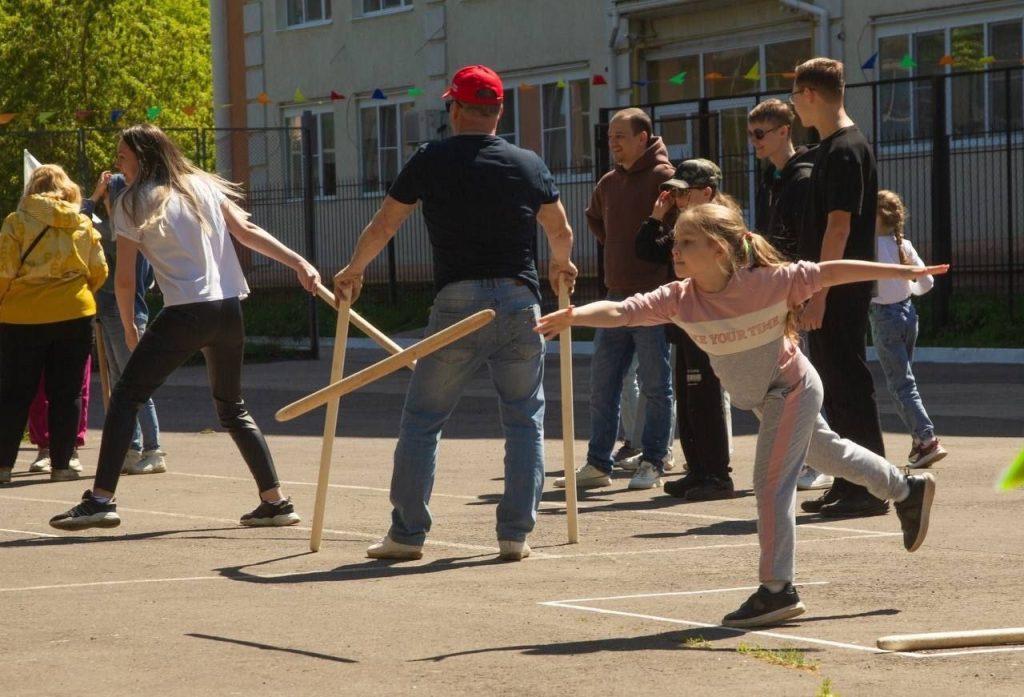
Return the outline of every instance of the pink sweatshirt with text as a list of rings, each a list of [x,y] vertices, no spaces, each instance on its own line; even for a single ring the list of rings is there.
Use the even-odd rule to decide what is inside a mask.
[[[791,308],[798,307],[821,289],[820,266],[811,262],[802,261],[782,266],[741,269],[735,272],[724,289],[716,293],[702,291],[689,279],[667,284],[649,293],[635,295],[623,301],[622,306],[628,326],[651,326],[671,322],[680,326],[709,357],[715,372],[737,406],[746,409],[752,409],[761,404],[769,389],[780,383],[794,385],[812,367],[795,343],[786,336],[787,316]]]

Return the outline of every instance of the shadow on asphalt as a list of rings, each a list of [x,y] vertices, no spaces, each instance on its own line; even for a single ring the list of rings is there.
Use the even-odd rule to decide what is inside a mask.
[[[251,641],[198,633],[186,633],[185,636],[201,639],[238,645],[267,651],[271,651],[287,653],[309,657],[328,661],[344,663],[358,663],[358,661],[352,659],[316,652],[298,649],[277,646]]]

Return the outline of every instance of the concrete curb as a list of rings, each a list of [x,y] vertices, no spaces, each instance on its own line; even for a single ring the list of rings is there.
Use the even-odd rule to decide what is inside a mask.
[[[1024,348],[971,348],[917,347],[914,354],[914,363],[977,364],[1024,364]],[[308,347],[308,340],[300,339],[254,336],[246,338],[248,342],[260,345],[275,344],[286,349],[302,349]],[[378,345],[369,338],[349,338],[348,349],[379,349]],[[573,354],[579,356],[593,356],[593,342],[573,342]],[[415,338],[396,338],[395,342],[405,349],[420,340]],[[558,344],[550,341],[547,346],[547,354],[558,354]],[[867,347],[867,357],[869,361],[877,361],[877,356],[873,347]],[[333,338],[321,338],[321,347],[333,348]]]

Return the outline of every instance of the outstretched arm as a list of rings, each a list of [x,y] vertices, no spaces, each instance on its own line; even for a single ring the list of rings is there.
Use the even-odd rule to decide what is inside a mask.
[[[347,296],[352,304],[358,298],[362,285],[362,279],[365,269],[382,250],[396,233],[401,225],[414,209],[416,204],[404,204],[388,195],[384,199],[380,208],[360,235],[349,263],[334,276],[334,292],[337,300]]]
[[[949,265],[923,266],[918,267],[895,264],[884,264],[864,261],[846,260],[828,261],[820,263],[822,287],[828,287],[853,283],[887,279],[893,279],[914,280],[924,276],[945,274],[949,269]]]
[[[605,300],[587,304],[580,307],[571,307],[540,317],[534,331],[543,334],[546,338],[551,339],[570,326],[584,326],[600,328],[611,328],[625,326],[626,322],[626,316],[622,309],[622,303]]]
[[[221,207],[229,232],[243,245],[291,268],[296,272],[299,282],[306,291],[316,295],[316,284],[320,281],[319,273],[308,261],[249,220],[247,214],[235,203],[225,199]],[[134,257],[129,265],[125,265],[134,275],[135,263]],[[119,262],[118,271],[123,266]]]

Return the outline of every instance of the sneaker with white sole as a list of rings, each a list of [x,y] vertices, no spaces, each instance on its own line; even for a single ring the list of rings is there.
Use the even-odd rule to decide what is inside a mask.
[[[141,452],[138,459],[129,463],[127,457],[125,464],[122,469],[122,473],[130,475],[135,475],[161,473],[166,472],[166,467],[165,452],[158,449],[146,450]]]
[[[655,464],[647,460],[643,460],[636,472],[631,479],[628,486],[629,489],[640,490],[649,489],[661,486],[661,472]]]
[[[916,443],[908,456],[908,460],[907,467],[913,469],[926,468],[944,458],[949,453],[941,445],[938,438],[934,438],[927,443]]]
[[[121,469],[121,474],[131,474],[131,467],[141,459],[141,451],[132,449],[129,449],[126,454]]]
[[[52,468],[50,472],[50,481],[70,481],[79,479],[81,477],[80,472],[69,467],[64,469]]]
[[[670,448],[665,457],[662,461],[662,471],[666,472],[670,471],[674,469],[674,454]]]
[[[830,488],[835,480],[832,476],[821,473],[809,466],[804,465],[801,470],[797,483],[797,491],[821,490]]]
[[[36,460],[31,463],[28,471],[31,473],[47,473],[51,471],[51,461],[49,451],[49,449],[44,448],[40,448],[37,453]]]
[[[521,542],[510,540],[499,540],[499,558],[505,561],[520,561],[530,556],[531,552],[531,548],[526,541]]]
[[[82,472],[83,468],[76,447],[73,452],[69,461],[69,468],[77,472]]]
[[[49,524],[55,528],[65,530],[77,530],[95,527],[110,528],[119,526],[121,521],[116,511],[116,504],[112,499],[105,503],[101,503],[93,498],[91,490],[85,490],[80,503],[67,511],[50,519]]]
[[[399,543],[391,539],[390,536],[385,536],[382,540],[368,547],[366,551],[366,556],[375,559],[410,560],[417,560],[422,558],[422,545],[414,545]]]
[[[633,447],[629,441],[624,441],[622,446],[620,446],[612,456],[613,465],[627,471],[634,471],[637,467],[642,456],[642,451]]]
[[[611,485],[611,478],[610,473],[605,472],[590,463],[587,463],[575,471],[576,477],[576,486],[581,489],[606,487]],[[555,480],[554,485],[557,488],[566,488],[566,477],[560,477]]]
[[[766,586],[761,585],[756,592],[735,611],[726,615],[722,621],[722,625],[728,627],[754,627],[775,625],[804,613],[806,608],[800,599],[796,591],[790,583],[786,583],[785,587],[780,591],[776,593],[771,592]]]
[[[295,511],[290,498],[286,498],[274,503],[262,501],[258,507],[249,513],[242,515],[239,523],[244,526],[255,527],[278,527],[287,526],[299,523],[301,519]]]

